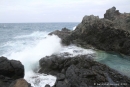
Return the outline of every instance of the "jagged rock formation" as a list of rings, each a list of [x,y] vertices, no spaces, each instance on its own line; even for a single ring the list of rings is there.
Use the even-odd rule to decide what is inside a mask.
[[[113,8],[108,9],[104,15],[104,18],[107,19],[111,20],[115,20],[117,16],[120,16],[121,14],[118,9],[117,11],[115,7],[111,7]]]
[[[104,50],[107,51],[114,51],[128,55],[130,55],[130,48],[129,50],[130,46],[129,42],[130,40],[130,34],[126,31],[120,29],[116,29],[113,27],[113,23],[110,21],[106,19],[92,19],[95,17],[92,15],[90,16],[85,16],[83,19],[82,23],[77,26],[76,30],[72,32],[70,36],[67,37],[62,40],[63,43],[68,45],[72,43],[75,44],[77,44],[81,46],[86,48],[88,47],[87,44],[92,46],[98,49]],[[91,20],[92,21],[90,21],[84,18],[87,18]]]
[[[49,35],[53,35],[53,34],[58,36],[58,37],[62,39],[69,35],[70,35],[71,31],[69,29],[65,28],[64,27],[61,31],[57,30],[53,32],[49,33]]]
[[[104,15],[104,18],[107,19],[111,20],[113,23],[115,27],[115,28],[124,30],[130,32],[130,13],[120,13],[118,9],[117,11],[115,7],[111,7],[113,8],[108,9]]]
[[[42,73],[50,74],[58,76],[55,84],[53,87],[91,87],[89,86],[94,87],[117,87],[113,85],[112,86],[108,85],[103,85],[99,86],[98,84],[106,83],[111,84],[116,84],[120,87],[128,87],[130,84],[130,79],[125,76],[124,76],[120,74],[116,71],[110,68],[103,64],[101,64],[95,61],[93,61],[93,56],[88,55],[84,55],[73,57],[68,57],[52,55],[53,56],[48,56],[41,59],[39,62],[41,68],[39,72]],[[126,83],[123,85],[121,85],[121,83]]]
[[[129,14],[124,13],[124,14],[121,13],[114,8],[116,7],[114,7],[110,9],[106,11],[106,12],[103,19],[101,19],[97,16],[92,15],[83,17],[83,19],[81,23],[77,26],[75,30],[71,32],[71,34],[62,39],[62,43],[66,45],[73,44],[75,44],[82,47],[87,48],[94,48],[106,51],[113,51],[127,55],[130,55],[130,32],[129,34],[130,26],[130,20],[129,22],[130,17]],[[121,21],[124,23],[119,23]]]

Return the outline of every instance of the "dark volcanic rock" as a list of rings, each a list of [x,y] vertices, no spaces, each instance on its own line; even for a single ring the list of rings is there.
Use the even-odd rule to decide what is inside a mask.
[[[58,36],[58,37],[62,39],[69,35],[71,31],[69,29],[65,28],[64,27],[61,31],[57,30],[53,32],[49,33],[49,35],[53,35],[53,34]]]
[[[82,47],[87,48],[93,48],[91,47],[98,49],[106,51],[113,51],[127,55],[130,55],[130,32],[129,34],[130,28],[130,23],[129,18],[130,20],[130,14],[129,14],[126,13],[122,14],[113,7],[112,9],[107,10],[104,16],[105,16],[105,18],[101,19],[97,16],[92,15],[88,16],[85,16],[82,21],[76,28],[74,31],[72,31],[70,35],[62,39],[62,43],[66,45],[73,44],[75,44]]]
[[[13,60],[9,60],[5,57],[0,57],[0,87],[9,87],[9,86],[13,81],[17,79],[25,77],[24,76],[24,67],[21,63],[20,61]]]
[[[104,18],[107,19],[111,20],[114,24],[115,28],[121,29],[126,31],[130,32],[130,13],[120,13],[118,9],[117,11],[115,7],[111,7],[113,8],[108,9],[104,15]]]
[[[48,84],[46,84],[45,87],[52,87]]]
[[[20,61],[12,60],[8,60],[8,59],[4,57],[0,57],[0,75],[6,76],[11,78],[14,79],[23,78],[24,76],[24,67],[21,63]]]
[[[113,8],[108,9],[104,15],[104,18],[111,20],[115,20],[116,17],[122,14],[120,13],[118,9],[117,11],[115,7],[111,7]]]
[[[8,77],[1,75],[0,76],[0,87],[9,87],[9,86],[14,80]]]
[[[48,56],[43,58],[39,61],[40,63],[41,70],[38,72],[43,73],[55,75],[57,76],[57,79],[55,85],[52,87],[91,87],[95,87],[99,84],[108,83],[114,84],[118,84],[119,86],[120,87],[129,87],[130,83],[130,79],[125,76],[124,76],[120,74],[116,71],[110,68],[103,64],[97,63],[99,62],[93,61],[93,60],[92,56],[82,55],[83,56],[72,57],[68,57],[68,58],[61,56],[51,55],[53,56]],[[98,87],[116,87],[115,85],[111,86],[102,85]],[[126,84],[122,86],[121,83],[125,83]],[[47,68],[48,70],[48,72],[46,72]],[[56,73],[51,73],[54,72]],[[46,67],[46,70],[45,69]]]

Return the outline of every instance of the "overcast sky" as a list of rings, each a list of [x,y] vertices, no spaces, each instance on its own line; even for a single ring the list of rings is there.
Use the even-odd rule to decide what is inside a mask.
[[[88,15],[94,14],[96,16],[103,17],[103,16],[107,9],[111,8],[111,7],[115,6],[117,10],[121,10],[119,11],[123,13],[126,12],[130,12],[130,0],[0,0],[0,23],[11,23],[36,22],[81,22],[83,16]]]

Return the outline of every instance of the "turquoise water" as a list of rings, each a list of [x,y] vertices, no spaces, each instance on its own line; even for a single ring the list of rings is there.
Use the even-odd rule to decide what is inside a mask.
[[[130,57],[126,56],[123,56],[119,54],[115,53],[109,53],[102,51],[98,51],[97,54],[97,56],[95,60],[101,63],[108,65],[109,67],[118,71],[122,74],[127,76],[130,77]]]

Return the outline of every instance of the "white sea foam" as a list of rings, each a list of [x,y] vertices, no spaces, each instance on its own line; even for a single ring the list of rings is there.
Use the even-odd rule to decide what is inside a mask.
[[[71,46],[64,46],[60,52],[61,53],[69,53],[71,57],[73,57],[79,55],[93,54],[96,52],[91,49],[86,49],[78,47],[74,45],[69,45]]]
[[[50,84],[48,85],[53,86],[56,80],[56,77],[50,75],[42,74],[31,72],[30,72],[26,74],[30,74],[25,77],[25,78],[30,84],[31,82],[31,86],[36,87],[45,87],[46,84]]]
[[[38,65],[39,65],[38,62],[42,57],[49,56],[49,55],[55,54],[55,53],[58,53],[61,49],[62,48],[62,45],[60,44],[60,42],[61,41],[60,38],[57,37],[58,36],[52,35],[52,36],[46,36],[46,37],[44,37],[41,39],[41,36],[40,39],[37,40],[36,39],[32,41],[29,41],[29,39],[28,39],[28,41],[26,42],[26,40],[23,40],[22,41],[18,39],[15,41],[7,43],[6,46],[10,45],[10,44],[13,44],[13,45],[11,45],[12,46],[12,49],[11,50],[8,50],[9,52],[6,53],[6,54],[2,55],[8,57],[9,59],[15,59],[15,60],[18,60],[21,61],[25,68],[25,78],[28,82],[30,82],[34,87],[44,87],[45,84],[50,84],[50,85],[54,85],[54,83],[56,79],[56,77],[50,75],[48,76],[49,75],[46,76],[41,74],[41,75],[33,72],[34,69],[36,68],[38,68]],[[35,38],[35,35],[37,36],[39,34],[35,33],[35,35],[34,35],[34,33],[30,35],[26,36],[26,38],[29,38],[30,36],[33,36]],[[36,83],[36,79],[39,79],[40,81],[39,83]],[[19,36],[20,38],[25,38],[25,36],[24,37],[23,36]],[[19,49],[19,51],[16,50],[15,48],[18,48]],[[27,43],[27,42],[33,42],[29,44],[29,43]],[[27,44],[23,44],[24,42],[25,41],[25,43],[27,43]],[[37,78],[33,78],[33,77],[37,77]],[[19,42],[18,44],[17,42]],[[33,45],[32,43],[34,43]],[[22,42],[20,43],[20,42]],[[14,48],[14,49],[13,48]]]
[[[74,29],[72,30],[75,30],[77,26],[76,26],[72,28]]]

